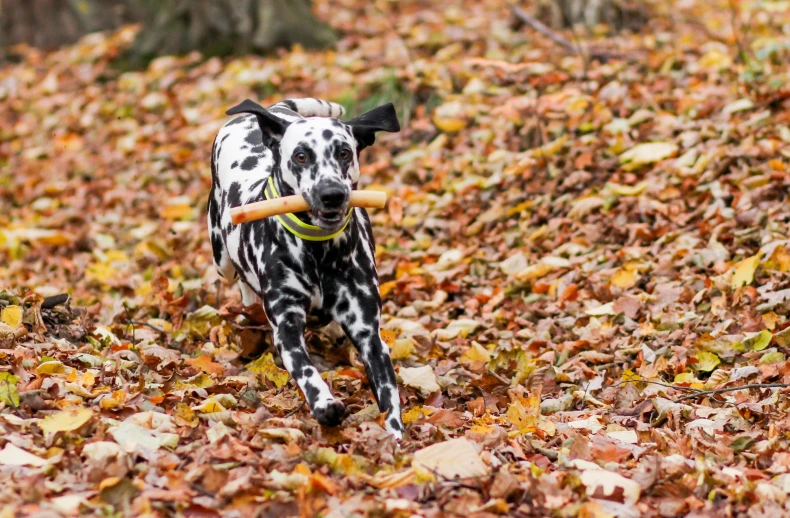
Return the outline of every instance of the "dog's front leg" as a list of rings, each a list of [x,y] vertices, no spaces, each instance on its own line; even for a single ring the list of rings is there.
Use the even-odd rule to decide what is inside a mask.
[[[294,379],[306,398],[314,418],[321,424],[325,426],[338,426],[344,417],[345,409],[344,404],[333,397],[328,387],[311,361],[307,352],[304,338],[306,315],[306,311],[300,307],[291,306],[284,312],[278,315],[272,315],[271,320],[274,342],[283,361],[284,366]]]
[[[402,421],[399,394],[395,374],[388,347],[380,337],[380,310],[381,304],[378,290],[360,290],[359,285],[347,284],[338,290],[338,297],[333,310],[333,317],[340,324],[354,346],[360,353],[361,360],[365,366],[368,379],[381,412],[387,414],[385,425],[387,430],[397,438],[401,440],[404,429]]]

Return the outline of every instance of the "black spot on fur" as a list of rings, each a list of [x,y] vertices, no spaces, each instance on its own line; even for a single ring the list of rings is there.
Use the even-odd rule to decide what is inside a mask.
[[[239,166],[239,162],[238,161],[234,161],[231,165],[231,169],[235,169]]]
[[[322,135],[325,140],[329,140],[332,138],[333,134],[331,130],[327,129],[325,129],[322,134]]]
[[[258,162],[258,157],[254,156],[249,156],[241,163],[241,169],[245,171],[251,171],[257,166]]]

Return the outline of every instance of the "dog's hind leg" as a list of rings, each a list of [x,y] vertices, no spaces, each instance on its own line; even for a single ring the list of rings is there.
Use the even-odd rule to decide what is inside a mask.
[[[242,299],[242,304],[245,306],[249,306],[261,302],[260,297],[256,294],[254,290],[242,280],[239,280],[238,285],[241,293]]]

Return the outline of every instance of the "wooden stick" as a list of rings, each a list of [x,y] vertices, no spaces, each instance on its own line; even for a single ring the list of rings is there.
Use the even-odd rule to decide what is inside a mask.
[[[282,214],[308,211],[311,207],[301,195],[292,195],[253,203],[234,208],[230,211],[233,224],[238,224]],[[350,198],[350,207],[384,208],[386,204],[387,193],[378,191],[352,191]]]

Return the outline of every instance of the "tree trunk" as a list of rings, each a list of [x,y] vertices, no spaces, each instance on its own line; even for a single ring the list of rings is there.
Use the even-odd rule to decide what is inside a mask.
[[[0,48],[19,43],[27,43],[40,48],[49,49],[74,42],[84,34],[116,28],[126,23],[142,23],[142,29],[126,58],[141,65],[157,55],[182,54],[197,50],[207,55],[225,55],[255,52],[264,53],[277,48],[299,44],[309,47],[321,47],[333,43],[336,37],[332,29],[312,16],[310,0],[0,0]]]
[[[221,55],[268,52],[278,47],[287,47],[297,43],[309,47],[321,47],[334,42],[335,36],[331,28],[316,19],[311,12],[310,0],[160,0],[158,9],[152,12],[152,16],[143,23],[144,27],[130,51],[135,58],[145,60],[160,54],[182,54],[196,49],[207,55]]]
[[[74,42],[84,34],[111,29],[132,21],[128,0],[0,0],[0,47],[24,43],[43,49],[51,49]]]
[[[640,0],[539,0],[540,17],[545,19],[556,28],[565,28],[579,24],[589,28],[605,23],[613,32],[625,29],[638,30],[647,22],[647,9],[644,2]]]

